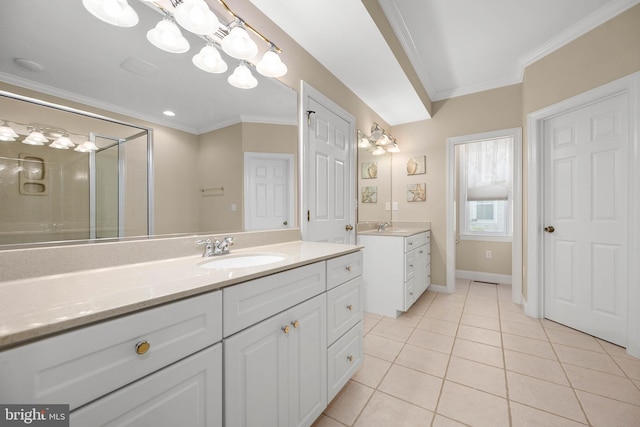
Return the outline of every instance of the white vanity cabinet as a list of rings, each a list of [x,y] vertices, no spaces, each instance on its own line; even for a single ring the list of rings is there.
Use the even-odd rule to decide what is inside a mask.
[[[225,426],[309,426],[320,415],[326,406],[326,277],[325,262],[320,262],[229,287],[223,290],[225,328],[224,350],[225,366]]]
[[[67,403],[71,406],[71,426],[104,425],[112,421],[121,424],[128,420],[127,425],[149,425],[148,420],[159,419],[158,425],[167,425],[165,420],[181,420],[173,425],[186,425],[182,420],[195,420],[193,426],[222,426],[222,355],[220,342],[222,338],[222,292],[217,291],[179,301],[82,328],[5,351],[0,352],[0,401],[4,403]]]
[[[364,307],[366,311],[394,318],[401,312],[407,311],[411,306],[430,285],[430,231],[404,236],[389,234],[361,234],[358,238],[360,244],[364,245],[364,262],[363,279],[365,300]]]

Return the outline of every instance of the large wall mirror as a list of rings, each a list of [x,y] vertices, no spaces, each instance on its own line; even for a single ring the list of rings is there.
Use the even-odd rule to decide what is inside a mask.
[[[392,221],[392,211],[393,207],[392,196],[392,153],[386,153],[379,155],[373,155],[374,148],[370,146],[365,148],[358,147],[358,223],[364,223],[375,224]]]
[[[2,96],[0,119],[19,128],[17,141],[0,141],[0,157],[11,158],[15,176],[2,178],[0,220],[7,237],[0,245],[138,236],[195,233],[217,233],[256,229],[296,227],[297,163],[297,92],[278,81],[254,73],[259,85],[252,89],[237,89],[226,82],[239,61],[222,54],[228,65],[227,73],[210,74],[195,67],[191,59],[207,43],[203,38],[182,30],[191,47],[187,53],[173,54],[155,48],[145,36],[163,18],[156,8],[143,1],[129,0],[139,17],[139,24],[128,29],[105,24],[86,12],[80,0],[23,0],[2,6],[0,17],[0,90],[82,109],[115,119],[81,124],[75,113],[49,111],[49,117],[30,116],[37,103],[30,102],[28,107],[16,108],[12,103],[24,101]],[[32,124],[67,131],[73,139],[93,139],[101,150],[94,155],[50,148],[51,136],[43,147],[22,144]],[[80,191],[73,185],[86,185],[91,174],[109,185]],[[12,210],[6,202],[5,184],[22,204],[22,210]],[[153,163],[147,163],[147,128],[153,136]],[[279,189],[278,206],[265,203],[273,189]],[[151,211],[146,211],[147,200],[139,195],[151,189]],[[20,171],[31,178],[21,194]],[[44,163],[51,175],[38,175],[38,161]],[[208,2],[219,17],[232,18]],[[126,189],[117,175],[127,172]],[[117,149],[126,152],[127,164],[118,156]],[[166,109],[176,112],[173,118],[162,114]],[[154,173],[151,182],[146,180],[148,168]],[[260,175],[275,170],[273,179]],[[111,188],[114,192],[100,192],[100,188]],[[56,213],[43,218],[44,211]],[[260,55],[268,46],[260,46]]]

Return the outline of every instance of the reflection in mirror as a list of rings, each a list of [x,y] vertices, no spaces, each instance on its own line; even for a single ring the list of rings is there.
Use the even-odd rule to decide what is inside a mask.
[[[0,135],[0,219],[0,245],[11,245],[52,241],[82,240],[145,235],[149,233],[147,185],[147,155],[151,146],[151,135],[147,129],[67,111],[52,105],[44,105],[0,92],[0,119],[4,126]],[[95,145],[96,150],[82,151],[88,140]],[[32,140],[33,131],[43,136],[41,141]]]
[[[295,91],[277,80],[254,73],[259,82],[257,88],[246,90],[233,87],[226,81],[238,62],[222,53],[230,68],[225,74],[210,74],[193,66],[192,57],[207,43],[196,35],[183,31],[192,48],[185,54],[173,54],[161,51],[148,42],[145,35],[163,17],[144,1],[129,1],[140,18],[136,27],[121,28],[103,23],[87,12],[80,1],[46,2],[39,0],[22,0],[3,5],[0,19],[0,89],[90,111],[154,130],[153,179],[149,184],[154,190],[151,228],[154,234],[212,233],[244,230],[245,205],[243,152],[290,154],[295,159],[288,173],[297,174],[297,103]],[[123,225],[114,223],[115,211],[100,211],[100,217],[96,219],[96,238],[113,235]],[[88,205],[88,201],[73,198],[67,190],[61,211],[73,211],[76,205]],[[96,204],[113,208],[115,194],[96,196]],[[101,153],[97,163],[113,163],[109,149]],[[295,218],[282,218],[279,228],[296,226]],[[48,124],[71,129],[65,119],[61,118]],[[98,142],[101,136],[115,136],[109,131],[93,130]],[[177,115],[168,119],[161,113],[169,108]],[[86,238],[66,231],[64,239]],[[297,193],[294,180],[287,190],[295,197]],[[41,219],[43,224],[59,224],[49,217]],[[128,235],[138,236],[147,233],[135,230]],[[28,187],[35,191],[38,183],[33,181]],[[200,191],[208,188],[225,188],[217,191]],[[260,57],[269,46],[261,46]],[[134,134],[116,136],[128,139]]]
[[[391,183],[391,162],[392,154],[388,153],[377,155],[373,155],[374,147],[370,146],[366,148],[358,147],[358,162],[359,166],[358,177],[358,191],[359,195],[358,212],[358,222],[363,223],[368,222],[372,223],[391,222],[392,217],[391,202],[392,204]]]

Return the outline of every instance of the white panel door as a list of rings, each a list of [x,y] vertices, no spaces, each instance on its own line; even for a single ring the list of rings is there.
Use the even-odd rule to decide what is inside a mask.
[[[354,120],[347,113],[340,111],[328,101],[319,100],[319,96],[310,96],[305,103],[307,121],[304,140],[306,144],[304,183],[305,192],[303,206],[303,235],[305,240],[339,243],[355,243],[355,201],[354,197],[355,178],[353,172],[353,147],[355,140],[355,130],[352,129]]]
[[[625,93],[546,120],[544,124],[545,151],[544,208],[545,233],[544,252],[544,267],[545,317],[625,347],[627,338],[628,204],[627,200],[628,188],[628,97]]]
[[[293,156],[286,154],[282,155],[270,153],[245,153],[245,230],[258,230],[284,228],[291,227],[293,216],[293,173],[292,168]]]

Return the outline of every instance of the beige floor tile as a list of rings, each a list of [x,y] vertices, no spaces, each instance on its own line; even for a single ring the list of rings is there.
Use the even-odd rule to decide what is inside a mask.
[[[451,336],[455,336],[457,332],[458,326],[458,322],[453,322],[447,321],[425,316],[420,321],[417,325],[416,328]]]
[[[490,345],[501,347],[501,336],[500,332],[461,324],[458,329],[457,337],[463,339]]]
[[[405,401],[409,402],[431,411],[435,410],[443,381],[443,379],[394,364],[384,378],[378,389],[379,390]]]
[[[525,315],[522,311],[518,312],[512,311],[501,311],[500,316],[501,320],[504,320],[514,322],[521,323],[538,327],[542,326],[539,319],[529,317]]]
[[[425,314],[430,305],[426,304],[418,305],[414,303],[410,308],[410,309],[406,311],[406,314],[422,317]]]
[[[363,328],[363,333],[366,334],[376,325],[380,322],[380,319],[375,319],[364,315],[363,320],[364,321]]]
[[[431,427],[465,427],[466,425],[445,417],[439,414],[436,414],[432,423]]]
[[[477,282],[471,282],[469,289],[469,296],[483,296],[497,298],[497,286],[492,284],[485,284]]]
[[[380,336],[404,343],[406,341],[413,331],[413,327],[397,324],[393,323],[387,319],[383,319],[368,333],[371,334]]]
[[[623,357],[614,356],[613,358],[616,362],[622,369],[629,378],[636,380],[640,380],[640,359]]]
[[[640,380],[633,380],[633,381],[640,390]]]
[[[426,312],[425,316],[447,321],[454,322],[459,322],[461,315],[461,311],[457,311],[447,310],[430,307]]]
[[[571,386],[566,377],[561,365],[558,361],[551,360],[509,350],[504,350],[506,369],[512,371],[544,380],[567,386]]]
[[[545,333],[545,331],[541,326],[531,325],[505,320],[501,321],[502,332],[525,337],[541,340],[547,341],[548,339]]]
[[[595,427],[625,427],[638,426],[640,418],[640,406],[636,406],[581,391],[576,391],[579,398],[591,423]]]
[[[450,354],[453,346],[454,337],[452,337],[423,330],[416,329],[408,340],[407,343],[429,349],[441,352],[441,353]]]
[[[345,425],[333,419],[328,417],[325,415],[321,415],[312,425],[312,427],[344,427]]]
[[[634,360],[638,360],[638,359],[628,354],[627,353],[625,348],[596,338],[598,342],[608,354],[619,357]]]
[[[449,355],[436,351],[408,344],[403,347],[403,348],[394,363],[442,378],[444,378],[449,360]]]
[[[496,296],[489,297],[481,295],[475,295],[470,292],[467,297],[466,302],[466,306],[476,305],[474,306],[482,307],[486,309],[497,310],[499,302]]]
[[[436,413],[460,422],[478,427],[492,427],[509,426],[509,420],[508,407],[506,399],[461,385],[445,381]]]
[[[605,353],[600,353],[578,348],[565,346],[563,345],[554,343],[553,346],[557,354],[560,361],[564,364],[569,364],[579,366],[613,374],[615,375],[624,376],[624,374],[616,364],[611,356]]]
[[[602,396],[622,401],[640,406],[640,391],[632,381],[627,378],[593,370],[570,365],[565,365],[565,369],[570,381],[574,388]]]
[[[520,404],[516,402],[511,402],[510,405],[512,421],[512,425],[515,427],[523,426],[532,427],[584,427],[584,424],[579,423],[559,416]]]
[[[510,400],[514,401],[584,423],[586,419],[572,389],[567,387],[523,375],[513,372],[507,372],[507,377]]]
[[[502,335],[504,348],[528,354],[546,358],[552,360],[558,360],[551,345],[548,341],[545,341],[504,333]]]
[[[501,313],[508,311],[511,312],[515,312],[519,313],[523,312],[523,306],[521,305],[510,302],[511,300],[509,295],[509,300],[507,301],[501,301],[499,302],[499,306]]]
[[[481,328],[493,330],[500,331],[500,323],[499,319],[491,317],[479,316],[471,313],[465,312],[462,316],[460,323]]]
[[[487,308],[482,305],[478,304],[478,305],[466,303],[463,312],[477,315],[487,317],[499,318],[499,312],[498,308],[492,309],[494,308]]]
[[[551,328],[546,331],[551,342],[573,347],[594,351],[595,352],[606,353],[602,346],[597,341],[595,337],[582,333],[569,332],[557,329],[551,329]]]
[[[452,355],[462,358],[482,363],[500,368],[504,368],[503,353],[502,349],[494,346],[461,339],[456,339],[453,347]]]
[[[328,416],[346,425],[351,426],[367,403],[374,391],[370,388],[352,381],[349,381],[339,394],[333,400],[324,412]]]
[[[383,320],[389,323],[391,323],[406,326],[412,328],[416,326],[421,319],[421,316],[404,313],[397,318],[385,317]]]
[[[429,411],[378,391],[376,391],[362,412],[355,425],[358,427],[406,427],[429,426],[434,415]]]
[[[396,357],[402,348],[403,347],[403,343],[379,336],[370,334],[367,334],[364,338],[364,353],[385,360],[392,362]]]
[[[583,333],[579,331],[548,319],[540,319],[542,326],[546,329],[552,329],[573,333],[581,334]]]
[[[375,388],[379,385],[385,375],[391,366],[391,362],[365,354],[363,358],[363,363],[360,369],[356,372],[352,378],[352,380],[370,387]]]
[[[374,313],[368,312],[365,311],[364,314],[365,317],[373,318],[374,319],[381,320],[385,316]]]
[[[454,356],[451,357],[447,371],[446,379],[466,386],[506,398],[506,386],[505,373],[503,369],[498,368],[460,358]]]

